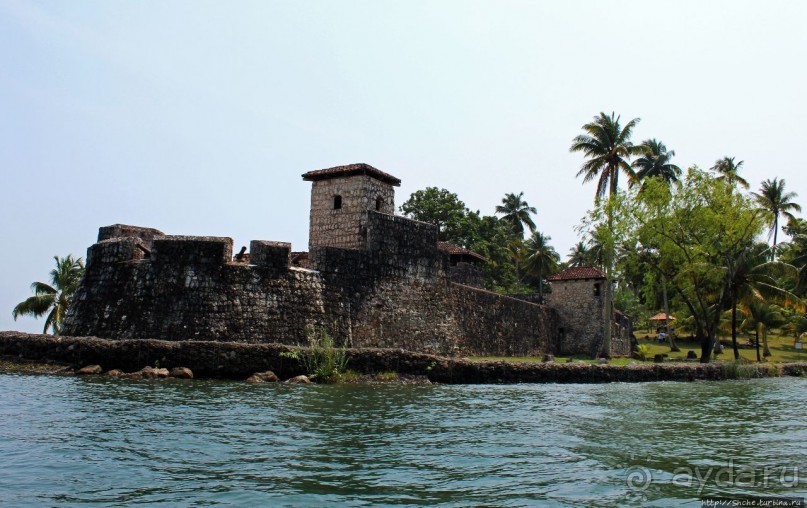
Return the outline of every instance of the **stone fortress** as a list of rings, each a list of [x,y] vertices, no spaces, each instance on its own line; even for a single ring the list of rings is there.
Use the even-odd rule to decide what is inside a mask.
[[[76,292],[63,326],[63,335],[124,339],[203,340],[308,345],[311,334],[326,330],[339,346],[393,348],[451,356],[507,356],[593,354],[601,353],[605,326],[613,326],[611,355],[630,355],[630,323],[613,321],[606,316],[604,292],[610,290],[601,271],[594,268],[571,268],[552,277],[552,291],[545,306],[482,289],[481,256],[459,246],[438,242],[437,227],[395,215],[394,191],[400,180],[365,163],[307,172],[302,177],[311,184],[309,251],[293,253],[289,243],[253,240],[248,251],[234,255],[231,238],[165,235],[157,229],[120,225],[99,228],[98,242],[88,249],[85,275]]]

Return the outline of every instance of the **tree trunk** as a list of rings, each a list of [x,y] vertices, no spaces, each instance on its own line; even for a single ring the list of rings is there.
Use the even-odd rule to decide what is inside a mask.
[[[722,347],[716,339],[721,313],[726,309],[727,300],[725,292],[719,297],[711,322],[708,323],[707,328],[707,337],[702,342],[702,355],[700,359],[700,363],[709,363],[711,360],[711,354],[713,349]]]
[[[605,270],[606,279],[604,285],[605,310],[604,323],[602,356],[606,358],[611,358],[611,337],[612,339],[613,304],[611,282],[611,265],[613,256],[612,247],[606,241],[605,250],[605,259],[606,263]],[[609,202],[608,215],[608,221],[609,233],[613,235],[613,215]],[[611,195],[609,199],[612,199],[616,189],[612,187]]]
[[[756,351],[757,361],[761,363],[762,359],[760,353],[760,342],[758,325],[755,329],[756,343]]]
[[[772,256],[772,260],[775,260],[776,254],[777,237],[778,231],[778,215],[775,215],[774,222],[774,236],[773,241]]]
[[[768,357],[772,355],[772,354],[769,348],[767,338],[767,328],[763,328],[762,332],[763,344],[763,355],[764,357]]]
[[[736,320],[737,302],[733,299],[732,307],[731,320],[732,345],[733,349],[734,355],[735,360],[739,360],[740,356],[738,348],[736,333]]]
[[[662,278],[663,302],[664,307],[665,317],[665,331],[668,337],[671,352],[676,352],[680,351],[675,342],[673,335],[670,331],[669,326],[669,308],[666,283],[666,279],[663,275]]]
[[[701,339],[701,352],[700,363],[710,363],[711,357],[713,346],[713,341],[707,332],[705,337]]]

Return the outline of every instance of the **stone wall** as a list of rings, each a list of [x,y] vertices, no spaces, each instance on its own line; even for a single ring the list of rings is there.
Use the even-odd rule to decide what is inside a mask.
[[[458,262],[450,266],[450,279],[454,282],[468,286],[483,288],[485,284],[485,275],[484,270],[476,263]]]
[[[235,340],[253,342],[306,343],[306,329],[325,326],[329,321],[324,303],[324,287],[319,275],[307,270],[232,263],[232,239],[226,238],[165,236],[154,238],[154,250],[150,259],[141,259],[133,238],[110,239],[95,244],[88,250],[86,273],[75,295],[64,324],[64,333],[120,339],[154,337],[176,340]]]
[[[634,346],[638,344],[633,333],[633,324],[631,318],[620,312],[615,312],[613,322],[611,343],[612,355],[617,356],[626,356],[631,354],[634,350]]]
[[[306,345],[312,330],[327,330],[339,344],[357,347],[388,347],[449,355],[525,355],[556,351],[557,337],[554,312],[547,308],[450,282],[447,276],[448,256],[436,248],[436,226],[367,210],[359,217],[365,228],[368,249],[356,250],[317,246],[309,252],[314,271],[289,266],[291,245],[278,242],[252,241],[249,264],[232,262],[232,241],[228,238],[155,236],[152,255],[145,259],[135,237],[105,239],[88,249],[86,273],[64,323],[64,334],[120,339],[151,338],[170,340],[203,340]]]
[[[142,244],[149,248],[154,238],[158,236],[162,236],[165,234],[157,229],[143,227],[119,224],[99,228],[98,242],[113,238],[127,237],[140,239]]]
[[[350,249],[365,249],[366,239],[361,219],[366,211],[377,211],[390,215],[394,214],[394,186],[365,175],[358,175],[349,177],[320,180],[312,182],[310,220],[309,247],[326,246]],[[334,208],[334,201],[338,195],[342,201],[339,208]]]
[[[486,290],[451,283],[454,311],[461,335],[465,338],[462,349],[472,355],[481,356],[537,356],[543,353],[555,353],[558,349],[558,316],[553,310],[547,307],[500,295]]]

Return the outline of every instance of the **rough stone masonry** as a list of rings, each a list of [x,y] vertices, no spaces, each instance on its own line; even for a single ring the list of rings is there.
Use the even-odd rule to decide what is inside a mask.
[[[111,339],[142,339],[223,341],[308,345],[310,338],[327,331],[338,345],[353,347],[381,347],[444,355],[516,356],[554,354],[596,353],[606,321],[600,298],[586,288],[603,282],[594,271],[591,279],[564,280],[565,286],[579,284],[580,290],[557,292],[546,306],[515,299],[452,281],[450,256],[438,247],[436,226],[394,215],[394,187],[401,185],[399,179],[363,163],[308,172],[302,178],[312,183],[308,268],[292,265],[290,243],[252,240],[248,256],[235,261],[231,238],[170,236],[152,228],[118,225],[101,227],[97,243],[88,248],[85,274],[66,317],[62,334],[69,336],[94,336]],[[629,346],[615,340],[612,354],[630,354]]]

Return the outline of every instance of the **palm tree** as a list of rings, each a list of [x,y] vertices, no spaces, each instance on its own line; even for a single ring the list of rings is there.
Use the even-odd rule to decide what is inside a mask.
[[[735,157],[724,157],[724,158],[717,160],[711,169],[715,171],[719,174],[718,179],[721,180],[726,181],[730,189],[737,185],[745,189],[749,189],[749,183],[743,178],[739,176],[739,170],[743,167],[744,161],[735,162]]]
[[[577,173],[577,177],[582,176],[584,183],[597,178],[598,182],[595,197],[595,204],[605,195],[607,189],[611,198],[617,193],[619,172],[624,172],[631,181],[636,178],[629,162],[630,157],[639,153],[638,147],[634,146],[630,139],[634,128],[641,119],[635,118],[629,121],[623,128],[620,123],[620,118],[613,113],[609,116],[602,112],[593,121],[582,126],[585,133],[574,138],[570,148],[570,152],[582,152],[588,159]],[[606,357],[610,357],[611,345],[611,330],[610,321],[613,314],[613,304],[611,292],[607,290],[605,301],[606,315],[609,321],[603,329],[603,352]],[[611,284],[611,268],[614,252],[604,252],[606,283]],[[608,225],[609,233],[613,232],[613,221],[612,212],[608,211]]]
[[[51,285],[41,282],[33,282],[31,288],[35,294],[17,305],[12,312],[15,321],[19,315],[29,315],[39,318],[47,313],[43,333],[47,333],[50,327],[54,335],[58,335],[69,304],[81,278],[84,272],[84,264],[82,259],[74,260],[71,254],[64,258],[54,257],[57,267],[50,272]]]
[[[502,205],[497,206],[495,212],[498,214],[503,214],[502,220],[510,224],[515,232],[518,233],[519,237],[523,237],[525,225],[531,232],[535,232],[536,226],[530,215],[537,214],[536,208],[530,206],[523,198],[524,193],[520,192],[519,194],[509,193],[502,199]]]
[[[569,258],[566,263],[567,266],[572,267],[588,266],[592,264],[590,260],[591,258],[591,253],[586,243],[581,240],[571,248],[568,254]]]
[[[780,215],[785,217],[789,220],[794,220],[795,218],[791,211],[801,212],[801,206],[793,201],[798,195],[794,192],[785,192],[785,179],[779,180],[775,178],[772,180],[766,180],[762,182],[760,189],[760,193],[752,193],[758,205],[770,215],[773,238],[773,243],[772,247],[775,253],[777,243],[778,223]]]
[[[625,173],[631,181],[635,179],[635,174],[629,162],[630,157],[639,153],[639,149],[631,143],[630,139],[633,129],[640,119],[635,118],[627,123],[623,128],[620,124],[620,118],[613,113],[609,116],[602,112],[593,121],[582,126],[585,133],[574,138],[570,148],[570,152],[582,152],[588,159],[577,173],[578,177],[583,176],[584,184],[598,177],[598,182],[595,200],[603,197],[608,190],[611,196],[616,193],[618,186],[618,179],[620,171]]]
[[[630,183],[632,185],[638,181],[653,177],[660,177],[669,184],[679,181],[682,170],[676,165],[671,163],[671,159],[675,156],[675,151],[671,150],[668,151],[666,146],[662,142],[655,139],[649,139],[644,141],[637,147],[641,152],[641,156],[632,163],[632,167],[636,172],[636,180]]]
[[[527,255],[525,267],[529,273],[534,274],[537,278],[539,282],[539,293],[541,302],[543,302],[543,278],[550,275],[557,269],[560,258],[559,254],[555,250],[549,243],[551,237],[540,232],[535,232],[525,243],[525,247]]]
[[[742,304],[749,308],[756,303],[767,303],[774,301],[783,305],[802,309],[804,303],[793,293],[783,288],[777,279],[777,276],[798,277],[798,271],[794,266],[778,261],[769,261],[767,244],[758,243],[748,247],[737,259],[731,261],[728,266],[730,281],[728,287],[731,305],[731,324],[732,342],[735,359],[739,359],[739,354],[736,338],[736,316],[738,305]]]
[[[748,317],[742,325],[746,328],[754,329],[756,336],[757,361],[761,361],[760,350],[760,334],[764,347],[762,356],[767,357],[771,355],[767,340],[767,335],[769,329],[778,327],[786,323],[786,319],[781,312],[780,308],[774,305],[769,305],[763,302],[753,302],[746,308]]]

